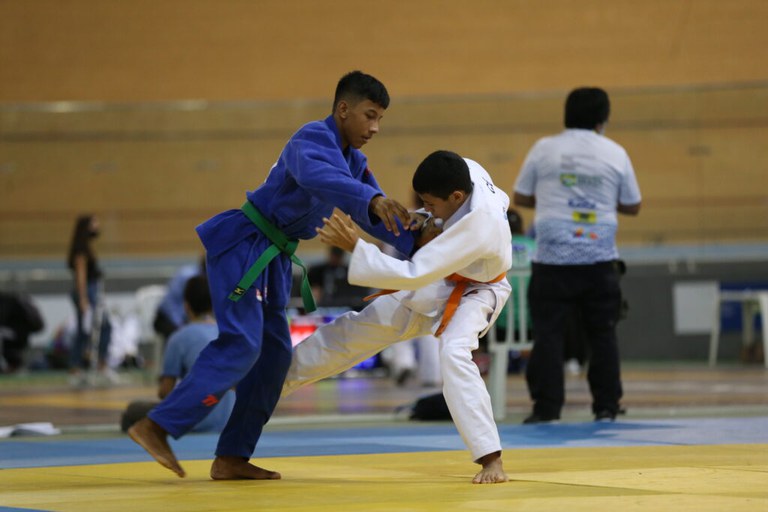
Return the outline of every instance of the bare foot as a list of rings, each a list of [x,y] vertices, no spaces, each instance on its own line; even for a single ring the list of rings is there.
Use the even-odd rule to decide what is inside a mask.
[[[127,430],[129,437],[147,451],[158,463],[174,472],[180,477],[185,477],[186,473],[180,465],[169,445],[167,439],[167,432],[159,425],[150,419],[146,417],[137,422]]]
[[[217,456],[213,461],[210,473],[211,478],[215,480],[225,480],[248,479],[262,480],[269,479],[281,479],[280,473],[264,469],[249,463],[247,459],[241,457],[227,456]]]
[[[503,468],[500,451],[487,455],[478,460],[478,463],[482,464],[483,468],[473,479],[472,483],[478,484],[499,483],[508,481],[508,477],[504,471]]]

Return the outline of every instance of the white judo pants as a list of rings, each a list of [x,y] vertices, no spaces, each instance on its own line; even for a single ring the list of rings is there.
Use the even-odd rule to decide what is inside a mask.
[[[382,359],[391,369],[394,375],[399,375],[401,371],[410,370],[416,373],[419,382],[423,385],[438,385],[442,383],[439,358],[439,342],[433,335],[425,335],[409,340],[393,344],[381,353]]]
[[[300,387],[337,374],[374,355],[394,343],[432,333],[439,319],[423,316],[404,307],[391,296],[381,296],[359,313],[350,312],[321,327],[294,348],[292,361],[281,395],[286,396]],[[497,299],[491,291],[481,289],[464,296],[449,324],[439,339],[439,352],[443,385],[443,393],[455,424],[474,461],[485,455],[501,450],[499,434],[494,420],[489,394],[477,366],[472,359],[472,351],[478,348],[478,336],[487,327]]]

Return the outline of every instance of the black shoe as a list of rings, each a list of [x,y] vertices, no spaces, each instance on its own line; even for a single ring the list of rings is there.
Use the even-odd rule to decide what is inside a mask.
[[[560,419],[559,415],[545,415],[534,412],[523,420],[523,424],[531,424],[550,423],[558,421]]]
[[[609,421],[611,422],[615,421],[616,415],[614,412],[607,410],[602,410],[595,413],[595,422],[605,422]]]
[[[626,414],[626,409],[619,409],[615,412],[610,410],[604,409],[605,410],[600,410],[595,413],[595,422],[605,422],[609,421],[612,422],[616,420],[616,416]]]

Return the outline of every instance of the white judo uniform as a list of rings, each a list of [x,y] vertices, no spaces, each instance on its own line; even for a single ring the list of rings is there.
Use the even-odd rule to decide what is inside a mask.
[[[454,273],[474,281],[468,285],[450,322],[438,338],[444,396],[456,426],[474,461],[485,455],[501,450],[499,435],[493,416],[489,394],[470,352],[478,348],[478,340],[494,322],[509,296],[511,288],[506,278],[491,283],[511,267],[511,236],[506,214],[509,204],[509,197],[494,185],[488,173],[476,162],[466,159],[474,189],[465,202],[443,225],[443,232],[416,252],[410,260],[398,260],[381,252],[375,245],[359,240],[351,257],[348,278],[351,284],[376,288],[401,290],[390,295],[380,296],[360,312],[349,312],[324,325],[295,347],[292,361],[283,389],[283,397],[303,386],[337,374],[374,355],[392,344],[426,334],[434,334],[440,324],[447,301],[456,283],[444,279]]]

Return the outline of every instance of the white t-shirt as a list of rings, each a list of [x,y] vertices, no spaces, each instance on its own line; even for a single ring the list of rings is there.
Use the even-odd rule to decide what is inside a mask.
[[[633,167],[626,151],[618,144],[593,130],[581,129],[567,129],[557,135],[541,138],[529,151],[515,185],[515,192],[536,197],[536,210],[534,223],[537,247],[533,260],[540,263],[553,264],[589,264],[619,258],[615,240],[618,223],[616,210],[619,203],[629,205],[641,203],[641,197]]]

